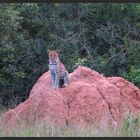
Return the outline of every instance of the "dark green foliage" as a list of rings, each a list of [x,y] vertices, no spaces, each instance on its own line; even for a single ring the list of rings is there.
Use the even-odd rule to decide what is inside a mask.
[[[51,3],[50,4],[44,3],[27,3],[5,4],[0,3],[0,8],[0,79],[0,100],[2,105],[13,107],[28,98],[29,93],[32,87],[40,76],[45,72],[48,71],[48,62],[47,49],[60,49],[60,59],[66,66],[69,72],[71,72],[80,65],[89,67],[107,76],[122,76],[140,87],[140,22],[139,24],[140,18],[139,14],[140,12],[140,8],[139,4],[125,4],[105,3],[95,4],[97,3],[89,4],[77,3],[69,4],[63,3],[59,4]]]

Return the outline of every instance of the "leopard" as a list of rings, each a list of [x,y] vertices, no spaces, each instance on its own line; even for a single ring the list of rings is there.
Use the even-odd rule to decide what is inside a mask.
[[[52,50],[48,49],[47,51],[49,60],[49,69],[51,76],[51,85],[52,89],[57,90],[55,89],[63,88],[67,86],[69,82],[68,72],[66,68],[62,62],[61,62],[59,58],[60,50]]]

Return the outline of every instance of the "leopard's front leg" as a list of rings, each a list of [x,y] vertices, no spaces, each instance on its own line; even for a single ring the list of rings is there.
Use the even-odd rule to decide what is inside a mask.
[[[55,73],[51,71],[51,88],[54,89],[55,85]]]
[[[53,89],[58,89],[59,87],[59,77],[56,73],[55,76],[55,80]]]

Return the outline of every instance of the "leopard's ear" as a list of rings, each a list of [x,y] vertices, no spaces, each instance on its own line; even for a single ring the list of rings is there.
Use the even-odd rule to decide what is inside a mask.
[[[51,50],[49,49],[47,49],[47,53],[50,53]]]
[[[58,54],[60,53],[60,49],[58,49],[56,50]]]

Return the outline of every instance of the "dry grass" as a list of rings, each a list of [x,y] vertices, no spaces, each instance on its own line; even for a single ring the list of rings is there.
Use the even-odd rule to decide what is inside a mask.
[[[89,126],[81,128],[77,128],[62,126],[56,127],[50,124],[46,124],[42,122],[33,126],[23,126],[15,130],[10,132],[6,132],[1,129],[3,128],[0,128],[0,137],[140,137],[140,132],[139,117],[135,118],[133,118],[128,114],[126,118],[123,122],[121,126],[115,129],[109,129],[105,128],[101,130],[94,127],[96,126]],[[3,112],[0,112],[0,123],[2,123],[1,120],[2,116],[1,118]]]

